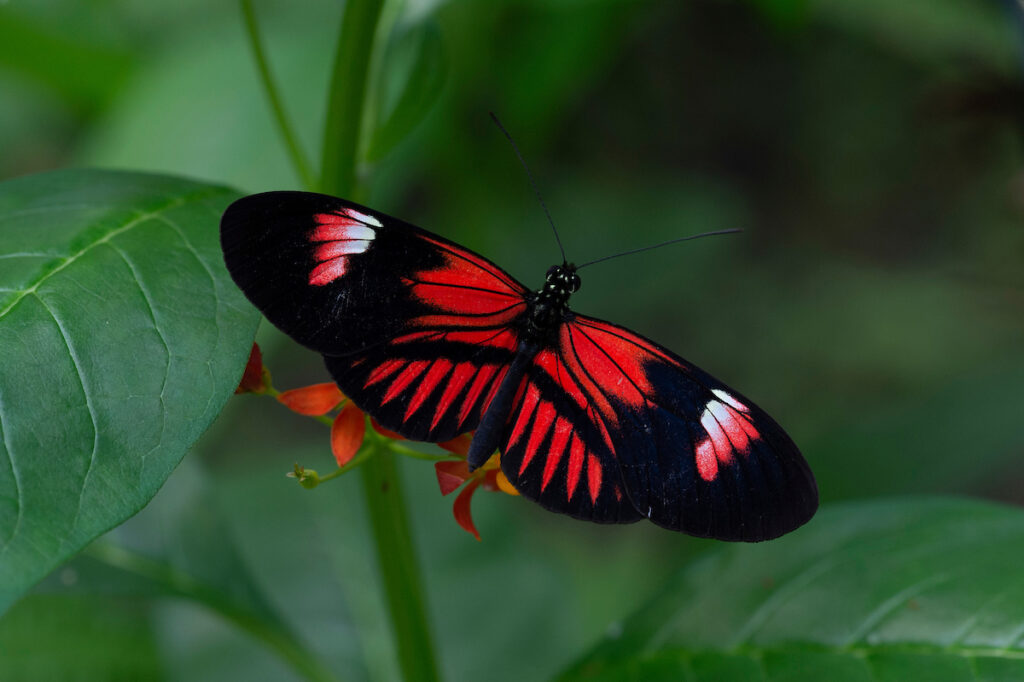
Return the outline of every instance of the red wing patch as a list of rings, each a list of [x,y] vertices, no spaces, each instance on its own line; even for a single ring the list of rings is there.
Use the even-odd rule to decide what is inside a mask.
[[[373,227],[382,227],[381,221],[373,217],[349,208],[341,208],[334,212],[317,214],[313,217],[316,225],[310,234],[309,241],[319,245],[314,248],[314,258],[318,263],[310,273],[309,284],[315,286],[325,286],[344,276],[347,271],[349,257],[366,252],[377,234]]]

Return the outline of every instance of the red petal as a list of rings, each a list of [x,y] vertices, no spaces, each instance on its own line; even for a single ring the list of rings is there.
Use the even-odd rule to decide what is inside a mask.
[[[394,440],[404,440],[404,437],[397,433],[387,429],[380,425],[377,419],[371,418],[371,424],[375,431],[376,431],[381,435]]]
[[[447,495],[455,490],[471,477],[466,461],[435,462],[435,469],[442,495]]]
[[[475,536],[478,541],[481,540],[480,536],[472,520],[470,510],[470,501],[473,494],[480,483],[480,479],[476,478],[470,481],[456,499],[453,506],[453,510],[454,516],[458,524],[465,530]]]
[[[263,367],[261,350],[258,345],[254,343],[251,350],[250,355],[240,382],[234,393],[238,394],[263,391],[265,387],[263,380]]]
[[[335,383],[322,383],[283,392],[277,397],[278,401],[293,411],[308,416],[316,416],[325,414],[338,405],[345,398]]]
[[[496,469],[493,469],[486,472],[483,479],[483,486],[485,490],[492,491],[497,491],[500,489],[497,482],[497,476],[500,470]]]
[[[365,417],[361,410],[350,402],[337,416],[334,420],[331,431],[331,443],[332,451],[339,467],[345,466],[354,456],[361,447],[365,433]]]
[[[451,452],[462,456],[466,456],[473,438],[468,434],[463,434],[448,441],[437,443],[440,447]]]

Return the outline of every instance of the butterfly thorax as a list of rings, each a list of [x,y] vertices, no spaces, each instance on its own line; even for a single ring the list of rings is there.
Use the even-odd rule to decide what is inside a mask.
[[[576,292],[580,286],[580,279],[573,264],[565,263],[550,268],[547,273],[544,286],[532,295],[529,301],[527,334],[538,340],[548,339],[552,336],[568,309],[567,303],[572,293]]]

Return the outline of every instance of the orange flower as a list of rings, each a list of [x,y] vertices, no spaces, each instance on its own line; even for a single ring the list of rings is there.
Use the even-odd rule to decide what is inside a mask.
[[[277,396],[277,400],[294,412],[308,416],[320,416],[329,412],[340,404],[346,398],[334,382],[318,384],[282,392]]]
[[[334,419],[331,430],[331,448],[339,468],[349,463],[361,447],[365,434],[366,421],[365,416],[361,410],[350,402],[340,412]]]
[[[513,495],[519,494],[511,484],[500,468],[500,456],[496,453],[481,467],[470,474],[466,460],[436,462],[435,469],[442,495],[449,495],[465,483],[466,485],[456,498],[453,507],[453,512],[456,522],[479,541],[481,538],[471,517],[470,501],[477,488],[482,487],[487,490],[504,492]],[[465,455],[468,450],[468,443],[472,441],[467,433],[453,440],[439,445],[457,454]],[[465,449],[461,450],[464,443]]]
[[[266,392],[269,382],[269,374],[263,366],[261,350],[257,344],[253,343],[249,358],[239,384],[235,391],[235,394],[249,393],[262,393]]]

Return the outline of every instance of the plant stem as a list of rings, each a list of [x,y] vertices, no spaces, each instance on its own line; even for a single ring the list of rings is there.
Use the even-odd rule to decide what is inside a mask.
[[[434,682],[439,678],[426,610],[426,604],[394,454],[383,437],[368,428],[363,446],[374,451],[359,468],[363,480],[365,501],[371,524],[380,574],[382,580],[396,644],[399,666],[406,682]],[[332,73],[323,141],[320,191],[341,196],[353,196],[356,190],[358,153],[372,48],[384,0],[346,0]]]
[[[370,60],[375,35],[384,0],[349,0],[345,4],[332,74],[324,133],[320,191],[350,197],[355,187],[358,150]]]
[[[399,665],[405,682],[435,682],[439,677],[426,612],[426,607],[399,477],[394,455],[383,438],[370,436],[363,446],[377,450],[360,468],[377,554],[379,570],[384,586],[393,629],[397,643]]]
[[[295,637],[284,625],[272,622],[226,598],[221,591],[199,581],[190,575],[166,564],[108,542],[98,541],[89,546],[85,553],[98,561],[123,571],[131,573],[154,583],[165,593],[202,604],[273,649],[303,677],[312,682],[337,682],[338,678],[312,653],[304,648]]]
[[[279,130],[294,167],[305,189],[310,190],[315,189],[315,180],[308,161],[305,156],[289,122],[277,89],[274,84],[262,44],[251,0],[241,0],[241,8],[245,22],[246,30],[262,84],[272,109]]]

